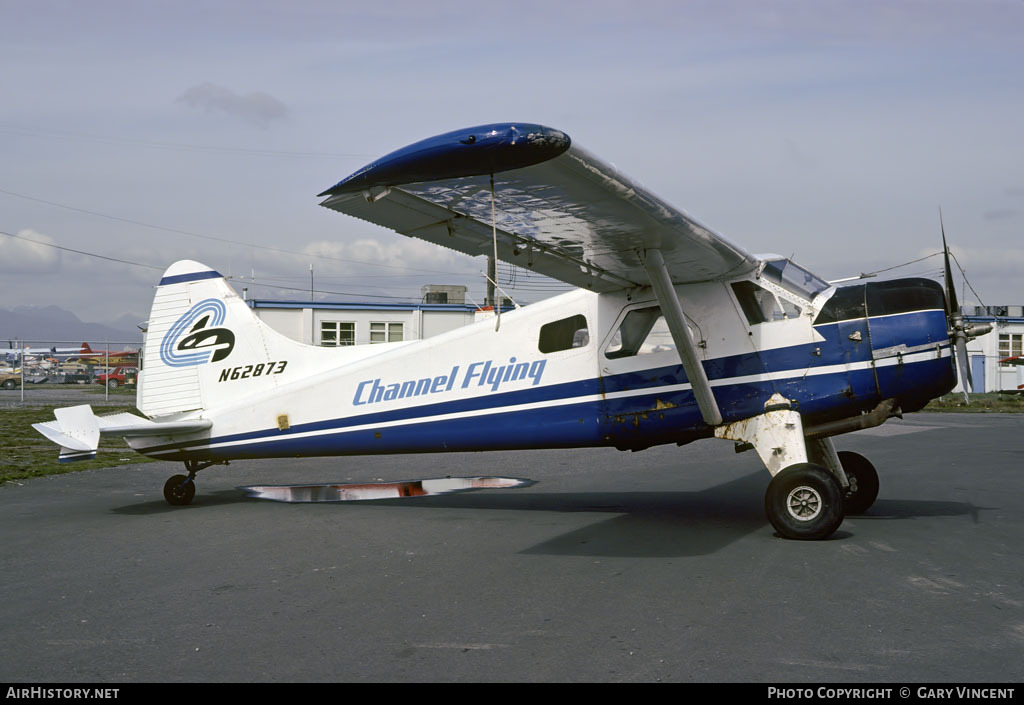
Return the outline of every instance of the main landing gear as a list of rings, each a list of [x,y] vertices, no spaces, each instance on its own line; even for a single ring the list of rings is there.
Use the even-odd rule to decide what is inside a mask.
[[[781,537],[802,540],[817,540],[829,537],[836,531],[847,514],[860,514],[868,509],[876,499],[879,488],[877,473],[869,461],[859,454],[847,451],[836,452],[830,438],[805,439],[800,415],[779,395],[774,395],[762,415],[716,428],[716,436],[743,442],[753,446],[773,476],[765,494],[765,510],[770,523]]]
[[[202,462],[194,460],[185,460],[184,464],[189,475],[176,474],[169,478],[164,485],[163,493],[166,501],[170,504],[176,506],[185,506],[191,504],[196,493],[195,475],[201,470],[216,464],[228,465],[227,461],[216,461]]]

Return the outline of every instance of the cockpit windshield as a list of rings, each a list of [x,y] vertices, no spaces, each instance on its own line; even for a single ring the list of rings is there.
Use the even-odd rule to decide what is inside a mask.
[[[762,275],[771,281],[809,301],[813,299],[816,295],[830,287],[828,283],[800,266],[786,259],[767,260]]]

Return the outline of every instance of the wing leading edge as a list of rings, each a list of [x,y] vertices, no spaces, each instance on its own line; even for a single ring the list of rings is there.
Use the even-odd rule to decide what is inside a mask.
[[[324,206],[472,256],[491,254],[497,234],[498,258],[571,284],[599,292],[650,285],[644,253],[659,249],[672,282],[676,284],[716,280],[745,273],[755,268],[759,260],[649,192],[575,144],[562,132],[538,125],[502,123],[459,130],[419,142],[380,158],[322,193]],[[497,232],[492,234],[492,177],[494,225]]]

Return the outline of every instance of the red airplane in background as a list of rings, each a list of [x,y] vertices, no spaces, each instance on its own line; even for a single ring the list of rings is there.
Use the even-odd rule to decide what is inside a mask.
[[[137,365],[139,353],[138,350],[100,351],[93,350],[88,343],[83,342],[80,349],[76,354],[71,355],[66,359],[69,361],[75,361],[101,363],[108,361],[112,365]]]

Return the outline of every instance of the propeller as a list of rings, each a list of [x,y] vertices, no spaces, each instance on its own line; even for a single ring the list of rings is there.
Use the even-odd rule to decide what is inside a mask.
[[[950,338],[955,350],[955,357],[958,365],[965,403],[969,402],[968,395],[968,386],[973,392],[973,380],[968,359],[966,344],[971,340],[992,330],[992,324],[965,324],[963,317],[956,295],[950,264],[950,251],[947,244],[940,210],[940,227],[942,235],[945,270],[947,317]]]

